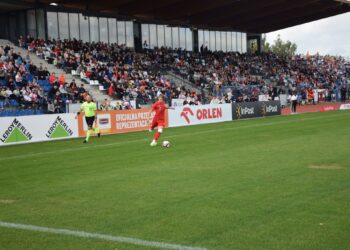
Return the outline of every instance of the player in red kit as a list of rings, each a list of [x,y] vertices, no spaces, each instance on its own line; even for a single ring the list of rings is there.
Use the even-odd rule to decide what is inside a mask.
[[[164,97],[165,96],[161,95],[158,97],[158,101],[152,105],[150,113],[155,112],[155,114],[154,116],[151,124],[150,131],[157,127],[158,130],[155,135],[153,140],[150,145],[151,146],[156,146],[157,144],[157,142],[162,132],[165,125],[165,109],[171,109],[165,106]]]

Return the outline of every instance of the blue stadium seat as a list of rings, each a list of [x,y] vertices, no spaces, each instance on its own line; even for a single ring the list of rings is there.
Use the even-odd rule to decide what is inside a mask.
[[[29,81],[30,79],[31,83],[34,79],[34,76],[30,74],[28,78]]]
[[[29,82],[33,82],[34,76],[30,74],[26,74],[23,78],[25,81]]]
[[[41,87],[43,88],[45,92],[50,92],[52,88],[52,86],[45,86]]]
[[[6,80],[0,80],[0,86],[7,86],[7,84]]]
[[[10,106],[17,107],[20,105],[18,103],[17,100],[13,99],[11,99],[9,100]]]
[[[12,113],[12,112],[7,110],[5,112],[4,110],[3,116],[13,116],[11,115]]]
[[[38,84],[42,87],[46,86],[50,86],[50,84],[48,80],[38,80]]]

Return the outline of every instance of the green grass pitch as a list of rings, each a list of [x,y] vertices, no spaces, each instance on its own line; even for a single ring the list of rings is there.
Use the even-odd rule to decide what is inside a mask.
[[[90,144],[84,145],[81,139],[13,146],[0,148],[0,221],[90,232],[213,249],[350,249],[350,111],[338,111],[330,113],[308,114],[229,122],[218,124],[166,129],[160,140],[169,140],[173,146],[168,149],[148,146],[154,133],[141,132],[90,138]],[[0,227],[0,249],[113,249],[124,250],[153,248],[124,243]]]

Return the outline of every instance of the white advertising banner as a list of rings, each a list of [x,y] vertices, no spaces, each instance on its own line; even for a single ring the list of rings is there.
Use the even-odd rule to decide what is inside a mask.
[[[208,105],[192,106],[188,106],[178,107],[173,110],[168,110],[169,127],[174,127],[192,125],[204,124],[221,122],[228,121],[232,120],[232,104],[219,104],[217,105]]]
[[[282,107],[283,105],[283,107],[286,106],[287,106],[288,102],[288,96],[285,94],[281,94],[280,96],[279,94],[279,99]]]
[[[340,109],[341,110],[350,110],[350,104],[341,104]]]
[[[67,112],[70,113],[75,113],[75,114],[79,111],[82,104],[80,103],[68,103],[67,106]]]
[[[182,107],[185,100],[183,99],[173,99],[171,100],[172,104],[172,107]]]
[[[260,95],[259,94],[258,99],[259,102],[264,101],[269,101],[269,96],[267,95]]]
[[[54,140],[61,139],[74,138],[78,137],[78,123],[76,119],[74,114],[54,114],[50,115],[34,115],[30,116],[8,117],[0,117],[0,146],[9,145],[19,143],[25,143]]]

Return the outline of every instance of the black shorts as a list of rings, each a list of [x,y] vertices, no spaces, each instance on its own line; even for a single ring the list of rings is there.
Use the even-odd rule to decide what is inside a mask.
[[[93,117],[85,117],[85,120],[88,126],[89,127],[93,127],[94,122],[95,120],[95,116],[91,116]]]

